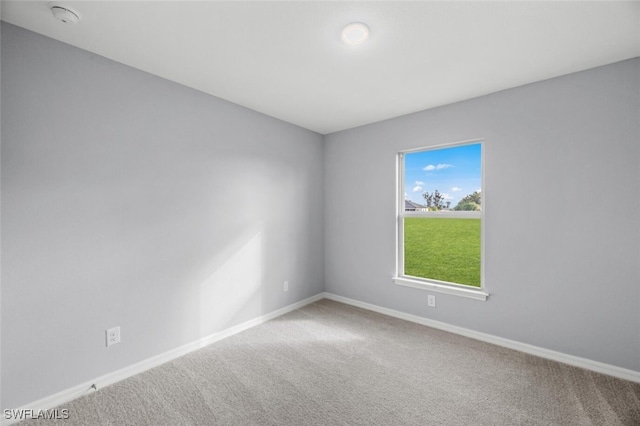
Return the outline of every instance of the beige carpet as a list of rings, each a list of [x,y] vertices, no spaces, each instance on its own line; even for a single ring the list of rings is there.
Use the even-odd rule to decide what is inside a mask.
[[[187,355],[181,358],[66,404],[70,416],[69,420],[46,423],[66,425],[439,425],[640,425],[640,385],[605,376],[331,301],[323,300]]]

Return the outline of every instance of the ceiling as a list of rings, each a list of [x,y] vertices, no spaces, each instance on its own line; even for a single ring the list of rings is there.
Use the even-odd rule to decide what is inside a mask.
[[[53,18],[46,1],[2,1],[1,11],[3,20],[114,60],[323,134],[350,128],[625,59],[640,56],[640,2],[508,1],[343,2],[141,1],[62,1],[62,4],[75,8],[83,17],[78,24],[65,24]],[[345,25],[356,20],[366,23],[371,29],[369,40],[362,45],[350,46],[341,43],[340,32]]]

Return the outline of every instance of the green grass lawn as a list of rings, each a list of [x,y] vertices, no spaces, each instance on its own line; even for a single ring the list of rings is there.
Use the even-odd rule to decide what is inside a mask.
[[[480,287],[481,249],[481,230],[480,219],[436,218],[413,218],[404,218],[404,249],[405,275],[432,279]]]

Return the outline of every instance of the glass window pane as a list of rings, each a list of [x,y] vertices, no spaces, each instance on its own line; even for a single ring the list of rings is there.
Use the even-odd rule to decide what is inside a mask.
[[[468,285],[481,287],[481,219],[408,217],[404,219],[404,275]]]
[[[481,199],[481,187],[482,183],[481,172],[481,151],[482,147],[480,143],[470,144],[437,149],[404,153],[404,200],[405,212],[436,211],[480,211],[482,206]]]

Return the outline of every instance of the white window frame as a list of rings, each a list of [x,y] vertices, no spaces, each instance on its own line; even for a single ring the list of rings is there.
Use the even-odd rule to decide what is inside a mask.
[[[485,289],[484,271],[485,255],[485,204],[486,195],[484,186],[485,154],[485,148],[484,139],[474,139],[454,143],[417,148],[398,152],[397,157],[397,212],[396,217],[397,223],[396,231],[397,248],[396,275],[393,279],[394,284],[479,300],[486,301],[489,295]],[[404,221],[405,217],[430,217],[453,218],[481,218],[481,284],[480,288],[467,285],[404,275]],[[405,154],[433,150],[443,149],[472,144],[481,144],[481,180],[482,208],[480,212],[461,212],[447,211],[431,212],[405,211],[405,187],[404,182],[405,178],[404,161]]]

